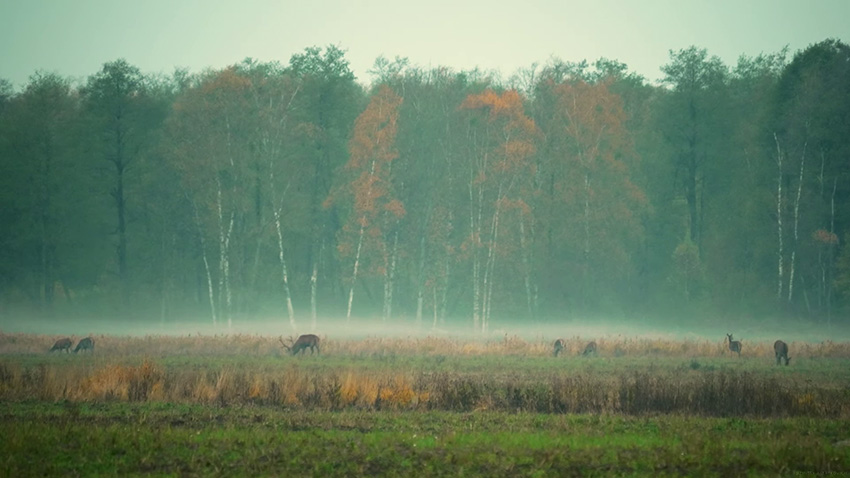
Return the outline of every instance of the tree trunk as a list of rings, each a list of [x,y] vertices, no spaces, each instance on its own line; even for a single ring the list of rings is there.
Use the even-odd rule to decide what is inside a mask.
[[[280,219],[280,208],[274,210],[274,217],[278,241],[279,263],[281,267],[283,292],[288,314],[290,326],[294,333],[297,329],[294,312],[288,280],[288,273],[287,266],[284,254],[284,247],[281,222]]]
[[[826,283],[827,290],[826,295],[827,321],[828,327],[831,327],[831,301],[833,288],[834,252],[836,245],[832,243],[829,244],[828,265],[829,269],[828,276]],[[835,226],[835,197],[837,186],[837,177],[835,177],[833,187],[830,204],[830,231],[832,237],[836,237],[834,228]]]
[[[355,287],[359,266],[363,241],[365,229],[365,214],[360,221],[361,225],[358,238],[358,243],[355,255],[351,285],[350,286],[346,318],[348,323],[350,323],[351,312],[353,301]],[[370,166],[370,178],[374,176],[376,160],[373,159]],[[367,191],[367,196],[371,194],[371,179]]]
[[[418,271],[417,297],[416,314],[416,322],[417,328],[421,327],[424,300],[425,278],[425,240],[427,228],[427,221],[426,223],[426,227],[422,234],[419,241],[420,253]]]
[[[804,170],[806,151],[806,144],[804,144],[802,153],[798,186],[794,207],[794,248],[791,254],[789,270],[788,293],[787,300],[789,304],[792,300],[795,274],[795,259],[798,242],[799,209],[804,175]]]
[[[197,210],[195,202],[191,201],[195,221],[199,236],[203,262],[205,267],[208,289],[208,296],[210,307],[212,321],[214,330],[217,326],[217,310],[213,282],[209,261],[207,256],[205,236]]]
[[[476,206],[475,199],[473,178],[475,173],[471,167],[470,172],[470,180],[468,189],[469,193],[470,207],[470,246],[472,253],[472,274],[473,296],[473,331],[479,331],[480,313],[479,307],[480,303],[479,276],[480,267],[479,262],[478,242],[480,237],[480,220],[476,223],[475,216]],[[480,192],[479,195],[479,203],[477,207],[480,219]]]
[[[529,318],[533,318],[532,301],[530,271],[530,266],[526,249],[527,249],[527,243],[525,231],[524,218],[520,217],[520,252],[522,255],[524,281],[524,285],[527,305],[527,311],[529,315]]]
[[[777,183],[777,201],[776,206],[778,241],[778,280],[777,299],[781,300],[783,289],[783,261],[784,257],[783,242],[782,206],[782,151],[776,133],[774,133],[774,137],[777,149],[777,164],[778,168]]]
[[[361,252],[365,227],[365,225],[361,222],[358,240],[354,261],[352,279],[350,287],[347,308],[347,316],[346,314],[347,323],[350,323],[351,312],[355,287],[359,266]]]
[[[392,307],[394,283],[394,275],[397,259],[398,233],[397,229],[394,233],[393,243],[387,266],[387,272],[385,278],[384,304],[383,311],[383,321],[385,322],[392,318]]]
[[[323,238],[317,254],[313,256],[313,263],[312,272],[310,280],[311,292],[311,330],[315,332],[317,325],[317,286],[319,265],[324,246],[324,240]]]
[[[488,249],[488,253],[487,262],[485,266],[484,281],[484,303],[481,326],[482,333],[486,333],[489,326],[491,315],[492,295],[495,271],[496,255],[496,250],[498,243],[499,224],[501,200],[501,186],[499,197],[497,201],[491,228],[491,240]]]
[[[234,215],[231,211],[226,228],[223,213],[222,194],[220,181],[217,181],[217,203],[219,235],[219,299],[224,301],[219,307],[227,321],[228,329],[232,329],[232,296],[230,280],[229,248],[231,236],[234,224]]]
[[[584,179],[584,203],[583,218],[584,240],[583,251],[582,274],[582,291],[581,300],[583,309],[587,309],[587,299],[589,286],[590,248],[590,185],[589,172],[585,172]]]

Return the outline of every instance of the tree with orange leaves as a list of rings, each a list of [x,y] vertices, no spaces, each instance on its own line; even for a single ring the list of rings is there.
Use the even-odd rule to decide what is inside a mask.
[[[383,315],[384,321],[391,316],[394,277],[398,246],[398,222],[405,214],[404,204],[394,196],[392,181],[392,163],[399,156],[394,143],[397,131],[398,110],[404,100],[387,86],[383,84],[374,95],[366,109],[357,118],[349,145],[349,159],[344,169],[345,180],[329,198],[326,207],[335,202],[340,206],[349,209],[348,217],[339,233],[338,250],[341,257],[352,261],[346,317],[350,321],[355,288],[359,272],[364,268],[373,275],[381,276],[384,280],[384,294]]]
[[[591,83],[577,77],[555,83],[550,78],[546,87],[553,100],[547,131],[551,132],[550,154],[546,175],[551,178],[544,201],[549,203],[549,210],[560,212],[550,217],[549,232],[556,239],[557,247],[566,249],[559,257],[564,257],[570,268],[580,270],[577,296],[581,305],[586,307],[593,277],[609,272],[610,277],[625,277],[630,265],[630,249],[642,235],[640,214],[648,205],[644,192],[630,180],[629,166],[638,159],[625,125],[626,117],[620,97],[609,90],[610,80],[606,79]]]
[[[487,332],[490,319],[497,261],[498,256],[509,260],[517,255],[499,254],[505,243],[515,241],[518,234],[523,243],[524,221],[528,219],[526,199],[530,193],[535,167],[531,159],[536,150],[535,141],[539,133],[535,124],[525,113],[522,99],[517,91],[511,90],[499,94],[489,88],[480,94],[468,96],[460,108],[472,111],[471,121],[481,126],[469,128],[469,141],[472,146],[469,161],[468,199],[469,203],[469,237],[462,247],[469,255],[472,271],[473,325],[476,330]],[[514,219],[513,224],[504,225],[503,221],[508,218]]]

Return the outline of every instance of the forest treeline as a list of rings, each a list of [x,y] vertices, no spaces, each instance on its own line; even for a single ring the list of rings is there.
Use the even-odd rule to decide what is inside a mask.
[[[850,46],[828,39],[791,55],[787,51],[742,58],[731,67],[697,46],[671,52],[660,83],[653,84],[615,60],[572,63],[556,61],[522,70],[506,81],[486,72],[414,67],[404,59],[377,59],[369,87],[358,83],[339,47],[307,48],[285,64],[248,61],[195,74],[181,69],[170,76],[145,74],[124,60],[111,61],[80,83],[55,73],[36,72],[20,91],[0,80],[0,313],[172,321],[191,316],[219,324],[274,317],[300,328],[314,327],[325,317],[374,318],[434,325],[447,321],[486,330],[493,319],[551,321],[594,316],[669,316],[686,322],[713,316],[786,316],[817,321],[842,320],[850,309],[850,57]]]

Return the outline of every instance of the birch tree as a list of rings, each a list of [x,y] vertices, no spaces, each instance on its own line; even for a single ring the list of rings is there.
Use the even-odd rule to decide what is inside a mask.
[[[398,156],[395,143],[399,108],[403,101],[390,87],[381,85],[371,99],[369,104],[356,120],[352,138],[349,144],[349,160],[345,166],[344,178],[351,178],[343,183],[327,204],[344,205],[350,211],[340,233],[338,250],[340,257],[350,264],[351,273],[347,278],[348,290],[346,320],[350,321],[356,286],[359,275],[365,266],[366,272],[383,278],[384,292],[382,314],[384,321],[390,317],[394,286],[393,282],[398,250],[398,222],[406,214],[402,202],[396,198],[392,178],[394,161]]]
[[[487,333],[491,316],[494,285],[502,242],[515,241],[520,232],[519,222],[508,223],[508,228],[502,224],[503,215],[509,211],[517,211],[527,208],[528,197],[522,197],[529,192],[535,166],[531,159],[535,151],[535,140],[539,133],[535,124],[525,113],[522,98],[514,89],[499,94],[489,89],[480,94],[467,96],[460,108],[474,112],[468,133],[470,148],[468,159],[468,220],[469,234],[464,246],[470,258],[472,285],[472,314],[474,330]],[[480,127],[473,127],[475,123],[480,123]]]
[[[214,324],[220,319],[226,321],[228,327],[232,327],[233,311],[233,236],[235,224],[245,207],[244,180],[247,149],[242,141],[246,138],[244,114],[250,86],[250,81],[232,67],[216,72],[208,72],[195,87],[188,90],[177,100],[169,127],[172,144],[171,154],[181,175],[182,182],[194,206],[197,230],[201,238],[202,253],[208,282],[212,317]],[[218,261],[215,271],[209,266],[208,248]]]

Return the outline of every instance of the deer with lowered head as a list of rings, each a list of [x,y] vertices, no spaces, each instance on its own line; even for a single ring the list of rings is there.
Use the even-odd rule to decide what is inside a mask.
[[[594,355],[594,357],[597,353],[597,345],[595,341],[590,341],[586,346],[582,354],[584,356]]]
[[[56,341],[49,351],[49,352],[58,351],[64,351],[70,354],[70,350],[72,343],[71,338],[63,338]]]
[[[306,349],[310,348],[311,355],[315,352],[320,355],[320,350],[319,346],[320,340],[318,336],[311,334],[307,334],[305,335],[300,335],[295,341],[291,336],[289,344],[285,343],[281,337],[280,341],[283,346],[291,355],[295,355],[303,351],[306,355]]]
[[[92,337],[87,337],[82,339],[81,339],[74,350],[74,353],[79,353],[77,352],[88,350],[93,353],[94,349],[94,341]]]

